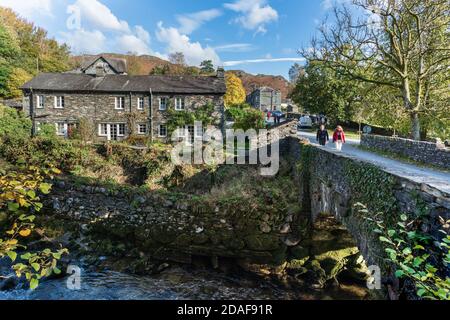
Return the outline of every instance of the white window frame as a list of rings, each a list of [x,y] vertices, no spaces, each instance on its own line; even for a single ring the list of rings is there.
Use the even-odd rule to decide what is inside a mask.
[[[124,137],[126,134],[126,124],[124,123],[118,123],[116,124],[112,124],[117,126],[117,136],[120,137]],[[123,134],[120,133],[120,127],[123,126],[124,130],[123,129]]]
[[[175,110],[178,111],[184,111],[185,109],[185,98],[181,97],[177,97],[176,99],[175,97]]]
[[[161,138],[166,138],[168,133],[167,130],[167,125],[163,124],[162,124],[158,126],[158,137]],[[165,135],[162,135],[161,132],[162,131],[161,128],[164,127],[166,132],[165,131]]]
[[[56,135],[59,136],[67,136],[68,132],[68,124],[64,122],[56,122],[55,125],[56,131]],[[63,132],[60,132],[60,125],[63,125]]]
[[[57,109],[64,109],[65,105],[65,101],[64,96],[55,96],[54,101],[54,108]]]
[[[158,97],[159,105],[159,111],[166,111],[167,109],[168,102],[168,98],[164,97],[160,97],[159,99]],[[163,99],[165,101],[164,106],[162,103]]]
[[[108,137],[108,127],[109,127],[107,123],[100,123],[98,129],[98,136],[103,137]],[[105,129],[105,133],[102,132],[103,130],[102,131],[103,127]]]
[[[115,97],[115,110],[124,110],[125,108],[125,97],[121,96],[123,97]]]
[[[45,97],[42,95],[37,95],[36,106],[37,109],[43,109],[45,106]],[[41,105],[42,102],[42,107]]]
[[[145,102],[144,97],[138,97],[137,100],[137,109],[140,110],[144,110],[145,108]]]
[[[141,123],[137,125],[137,133],[140,135],[146,135],[148,132],[148,125],[145,123]],[[142,127],[146,128],[145,129],[144,131],[141,131]]]

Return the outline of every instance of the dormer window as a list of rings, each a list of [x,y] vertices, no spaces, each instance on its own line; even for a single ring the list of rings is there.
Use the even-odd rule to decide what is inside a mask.
[[[115,100],[115,109],[118,110],[124,110],[125,106],[125,97],[116,97]]]

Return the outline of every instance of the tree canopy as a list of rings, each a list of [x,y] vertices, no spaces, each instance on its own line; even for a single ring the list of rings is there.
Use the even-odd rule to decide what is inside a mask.
[[[226,94],[224,98],[225,102],[225,106],[226,108],[230,107],[234,105],[239,105],[244,103],[246,99],[246,92],[243,86],[241,79],[236,76],[235,74],[231,73],[226,73],[226,84],[227,90]]]
[[[60,45],[56,40],[48,38],[47,33],[44,29],[39,28],[19,17],[11,10],[6,8],[0,7],[0,98],[16,98],[21,96],[20,86],[39,72],[57,72],[66,71],[71,68],[69,50],[68,46],[64,44]]]

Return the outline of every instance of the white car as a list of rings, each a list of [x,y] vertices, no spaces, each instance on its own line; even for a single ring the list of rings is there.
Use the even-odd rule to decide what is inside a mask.
[[[298,123],[298,127],[301,128],[312,128],[313,125],[311,117],[307,116],[302,116],[304,117],[301,117]]]

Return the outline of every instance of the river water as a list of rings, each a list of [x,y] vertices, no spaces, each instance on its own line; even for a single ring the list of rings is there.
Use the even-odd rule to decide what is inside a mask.
[[[365,299],[367,292],[363,287],[354,284],[337,286],[319,290],[310,290],[303,288],[293,288],[279,282],[250,275],[228,275],[208,269],[196,269],[192,267],[174,266],[158,275],[140,276],[107,270],[100,271],[93,267],[81,268],[81,282],[80,290],[72,290],[68,288],[68,277],[43,281],[37,289],[33,291],[27,289],[25,283],[21,281],[8,290],[0,291],[0,300],[207,300],[211,299],[216,300],[266,300],[270,299],[283,300],[310,300]]]

